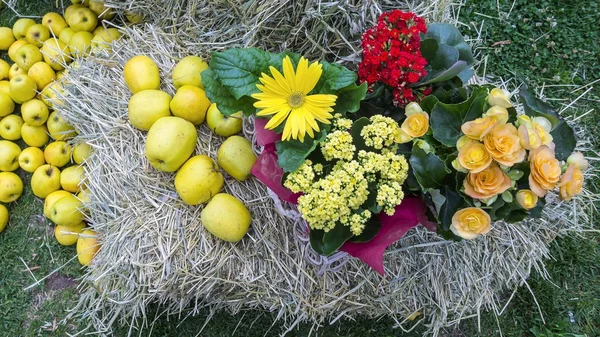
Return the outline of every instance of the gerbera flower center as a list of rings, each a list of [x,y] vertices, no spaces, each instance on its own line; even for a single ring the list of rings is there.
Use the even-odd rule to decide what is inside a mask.
[[[302,92],[296,91],[291,94],[288,98],[288,103],[290,107],[294,109],[302,106],[304,102],[305,96]]]

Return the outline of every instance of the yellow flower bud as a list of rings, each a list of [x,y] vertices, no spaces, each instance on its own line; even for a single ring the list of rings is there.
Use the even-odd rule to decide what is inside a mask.
[[[458,158],[452,161],[452,165],[455,170],[459,172],[466,173],[469,171],[463,167],[462,166],[458,160]]]
[[[410,102],[405,108],[405,115],[408,116],[412,115],[416,113],[422,113],[423,111],[419,104],[415,102]]]
[[[516,200],[519,206],[527,210],[531,209],[535,207],[538,201],[538,196],[530,190],[528,189],[522,189],[524,190],[519,190],[516,195]]]
[[[497,123],[503,124],[507,123],[509,117],[508,110],[502,106],[496,105],[497,106],[493,106],[484,113],[483,117],[497,118],[495,119],[499,122]]]
[[[581,171],[583,171],[587,169],[589,165],[588,161],[585,159],[584,155],[580,152],[574,152],[568,157],[567,162],[569,164],[573,164],[577,166]]]
[[[464,123],[461,127],[461,131],[468,137],[472,139],[481,141],[486,134],[499,122],[496,118],[487,117],[483,117]]]
[[[458,140],[456,146],[458,150],[459,150],[466,144],[472,140],[469,137],[465,136],[461,136]]]
[[[395,142],[400,144],[409,142],[413,140],[413,137],[412,137],[404,132],[402,129],[398,129],[398,131],[394,133],[395,140],[394,138],[394,140]]]
[[[508,108],[512,107],[512,105],[510,101],[510,94],[507,90],[498,88],[495,88],[491,90],[487,100],[489,105],[492,106],[500,106],[504,108]]]
[[[429,117],[427,113],[423,112],[413,112],[411,115],[406,114],[407,118],[404,121],[401,126],[402,131],[403,131],[410,136],[414,138],[420,137],[424,135],[428,131],[429,127]]]
[[[491,218],[486,212],[479,208],[474,207],[470,207],[459,210],[452,216],[452,222],[450,228],[453,233],[465,239],[473,239],[479,236],[479,235],[488,233],[491,228]]]
[[[528,116],[518,116],[518,121],[520,125],[518,131],[522,147],[528,150],[532,150],[544,145],[551,146],[553,139],[552,135],[550,133],[552,127],[550,121],[544,117],[536,117],[532,119]]]
[[[492,157],[487,151],[485,146],[481,143],[476,141],[470,140],[469,142],[462,146],[459,152],[458,156],[458,160],[461,166],[470,171],[474,173],[480,172],[487,168],[492,162]]]
[[[561,199],[568,201],[574,196],[581,193],[583,188],[583,182],[584,178],[582,172],[577,165],[571,164],[563,176],[560,182],[559,187],[559,194]]]

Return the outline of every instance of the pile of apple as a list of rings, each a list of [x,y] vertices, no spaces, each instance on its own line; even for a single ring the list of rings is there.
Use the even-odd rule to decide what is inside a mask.
[[[95,48],[109,48],[109,44],[122,34],[115,28],[105,29],[100,23],[111,18],[116,14],[105,7],[103,3],[95,1],[72,1],[73,5],[65,9],[64,16],[53,12],[45,14],[40,23],[28,18],[17,19],[12,28],[0,26],[0,50],[7,50],[10,59],[15,62],[12,66],[0,59],[0,203],[15,202],[23,193],[23,183],[20,177],[14,172],[20,168],[24,171],[32,173],[31,186],[34,195],[44,199],[44,215],[56,224],[54,234],[57,241],[63,245],[77,245],[78,260],[83,265],[89,265],[99,247],[94,230],[87,229],[83,220],[84,204],[89,201],[85,190],[83,165],[90,151],[90,145],[83,143],[71,145],[70,141],[76,134],[75,130],[53,110],[54,105],[62,103],[57,98],[56,92],[62,92],[62,83],[66,65],[76,57],[85,57]],[[0,233],[7,226],[9,215],[6,206],[0,204]],[[130,15],[132,21],[141,19]],[[20,144],[25,144],[26,148],[22,150]]]
[[[198,205],[208,202],[201,214],[201,222],[207,230],[218,238],[231,242],[240,241],[247,232],[251,222],[250,212],[240,200],[231,195],[221,192],[224,182],[224,177],[219,167],[236,180],[242,181],[249,178],[251,169],[257,159],[248,140],[236,134],[242,130],[242,113],[239,112],[229,117],[224,116],[207,98],[202,83],[201,72],[208,68],[208,64],[198,56],[188,56],[179,61],[173,70],[172,79],[176,92],[173,97],[168,93],[159,89],[161,81],[157,64],[149,56],[139,55],[128,60],[124,67],[124,80],[133,95],[128,103],[128,115],[131,125],[141,130],[148,131],[146,138],[145,156],[156,170],[167,172],[176,172],[174,184],[177,192],[182,201],[190,205]],[[203,154],[194,155],[198,135],[196,127],[206,121],[209,128],[219,136],[227,137],[217,151],[217,164],[210,156]]]

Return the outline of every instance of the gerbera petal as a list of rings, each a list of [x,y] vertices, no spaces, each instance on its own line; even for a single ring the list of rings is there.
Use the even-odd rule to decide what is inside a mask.
[[[287,108],[290,108],[286,105],[280,105],[278,106],[271,106],[263,109],[257,113],[257,116],[266,116],[278,113],[278,112]]]
[[[289,117],[285,124],[282,137],[282,140],[289,140],[291,135],[292,128],[291,125]]]
[[[282,109],[273,116],[266,125],[265,128],[269,129],[273,129],[280,125],[288,117],[291,110],[289,107],[285,107],[287,108]]]
[[[275,67],[271,66],[270,69],[271,72],[278,85],[283,89],[285,90],[288,95],[292,92],[289,82]]]
[[[306,95],[315,87],[319,80],[322,74],[322,65],[315,61],[307,68],[306,74],[303,80],[303,91]]]
[[[297,78],[296,74],[294,70],[293,65],[289,56],[286,56],[283,61],[283,75],[285,78],[292,92],[297,91],[297,82],[296,78]]]
[[[263,73],[263,77],[259,78],[260,82],[264,85],[261,85],[257,84],[257,88],[263,92],[281,96],[286,96],[290,94],[284,89],[286,88],[281,87],[275,79]]]
[[[306,113],[305,120],[306,122],[309,127],[307,130],[311,130],[309,133],[313,136],[312,131],[313,130],[318,132],[320,129],[312,113],[308,113],[307,115]]]
[[[331,106],[335,105],[335,101],[337,100],[337,96],[335,95],[323,94],[316,94],[312,95],[305,96],[305,100],[309,102],[314,105],[323,106]]]
[[[307,94],[309,92],[305,92],[306,75],[308,71],[308,61],[305,57],[301,57],[298,63],[295,80],[296,80],[296,83],[295,90],[302,92],[303,94]]]
[[[277,106],[287,105],[287,101],[283,99],[277,98],[271,98],[267,99],[261,99],[254,103],[254,107],[259,108],[266,108],[270,107]]]

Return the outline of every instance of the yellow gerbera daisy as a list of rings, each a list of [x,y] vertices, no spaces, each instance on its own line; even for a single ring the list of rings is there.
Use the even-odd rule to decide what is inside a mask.
[[[315,87],[322,74],[322,65],[317,62],[310,64],[306,58],[301,57],[295,72],[290,58],[287,55],[283,62],[283,75],[275,68],[271,66],[270,70],[272,77],[264,73],[259,79],[262,84],[257,84],[257,88],[262,92],[251,95],[258,101],[253,104],[257,108],[262,109],[256,116],[265,116],[274,115],[266,125],[266,129],[274,129],[285,121],[282,139],[287,141],[291,138],[303,141],[307,132],[310,137],[314,137],[314,131],[320,131],[317,121],[328,124],[333,117],[331,113],[336,100],[338,96],[327,94],[319,94],[307,95]]]

